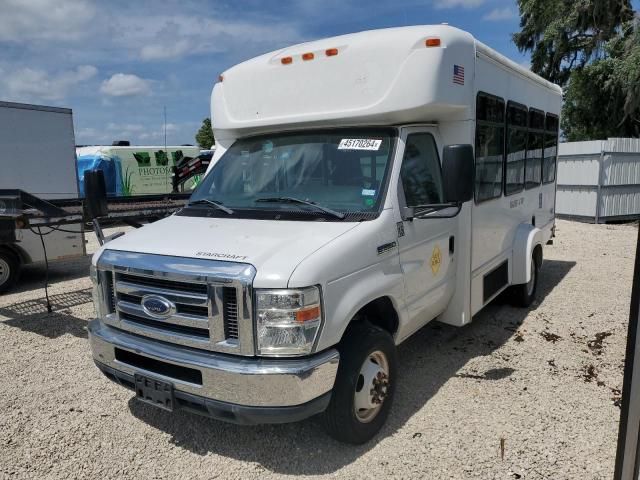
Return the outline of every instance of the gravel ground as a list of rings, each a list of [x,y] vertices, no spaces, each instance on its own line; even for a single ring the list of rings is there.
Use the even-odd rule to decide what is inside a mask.
[[[47,316],[41,287],[42,267],[26,268],[21,285],[14,293],[0,297],[0,412],[0,476],[25,478],[259,478],[290,476],[441,478],[526,479],[551,478],[611,478],[613,472],[626,332],[631,285],[636,227],[627,225],[605,226],[559,221],[555,245],[545,247],[538,302],[529,310],[516,309],[498,301],[481,312],[468,327],[457,329],[433,322],[399,347],[400,375],[397,396],[388,423],[376,439],[361,447],[345,446],[325,436],[316,419],[282,426],[239,427],[180,412],[169,414],[136,402],[130,392],[106,380],[92,364],[86,333],[87,320],[94,316],[87,273],[89,258],[52,267],[50,292],[55,312]]]

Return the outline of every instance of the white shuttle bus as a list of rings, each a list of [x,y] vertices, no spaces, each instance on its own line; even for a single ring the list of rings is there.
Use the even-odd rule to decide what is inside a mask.
[[[405,27],[363,32],[296,45],[252,59],[223,72],[213,89],[211,104],[217,147],[212,165],[183,211],[108,242],[93,258],[92,274],[98,318],[89,325],[94,362],[109,378],[135,391],[138,399],[168,410],[182,408],[223,420],[245,424],[290,422],[321,413],[328,433],[344,442],[361,443],[373,438],[389,415],[398,376],[396,346],[433,319],[461,327],[505,289],[525,308],[534,300],[544,248],[554,232],[555,175],[561,90],[475,40],[471,34],[446,25]]]

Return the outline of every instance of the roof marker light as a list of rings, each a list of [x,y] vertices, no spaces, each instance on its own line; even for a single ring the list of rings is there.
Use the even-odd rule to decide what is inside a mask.
[[[326,57],[327,56],[334,56],[338,54],[338,49],[336,48],[332,48],[325,50]]]
[[[439,47],[441,44],[441,39],[439,38],[429,38],[425,40],[425,43],[426,47]]]
[[[224,78],[223,74],[220,74],[218,78],[219,83],[220,82],[223,82]]]
[[[287,65],[292,63],[293,59],[291,56],[287,56],[289,57],[285,57],[281,58],[281,62],[283,65]]]
[[[302,55],[302,59],[305,61],[313,60],[314,58],[314,54],[309,52],[310,53],[305,53]]]

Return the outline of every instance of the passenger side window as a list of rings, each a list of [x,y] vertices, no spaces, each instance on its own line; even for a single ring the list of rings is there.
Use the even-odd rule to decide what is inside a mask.
[[[527,108],[523,105],[512,102],[508,102],[507,107],[507,145],[506,160],[505,183],[505,195],[510,195],[522,191],[524,187],[527,132]]]
[[[477,99],[476,114],[477,120],[475,146],[475,197],[476,203],[502,196],[504,144],[504,99],[483,93],[479,93]]]
[[[543,183],[550,183],[555,181],[556,164],[558,137],[558,130],[559,126],[558,117],[552,114],[547,114],[545,123],[544,146],[544,156],[542,172],[543,174]]]
[[[440,164],[436,145],[432,135],[427,133],[410,134],[407,138],[401,170],[401,179],[406,201],[407,207],[415,207],[428,204],[443,203],[444,199]]]
[[[544,138],[544,115],[542,111],[534,109],[529,109],[529,127],[527,145],[525,180],[525,185],[526,189],[534,188],[540,185],[542,176],[542,161]]]

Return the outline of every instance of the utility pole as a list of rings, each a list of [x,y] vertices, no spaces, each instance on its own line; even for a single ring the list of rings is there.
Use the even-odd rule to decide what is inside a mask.
[[[165,153],[167,150],[167,131],[166,129],[167,125],[167,121],[166,104],[163,108],[164,118],[164,141]]]

